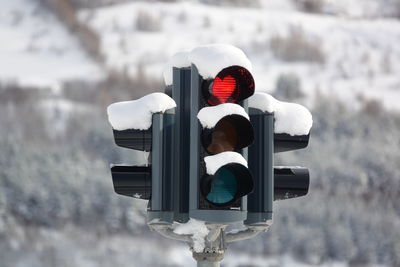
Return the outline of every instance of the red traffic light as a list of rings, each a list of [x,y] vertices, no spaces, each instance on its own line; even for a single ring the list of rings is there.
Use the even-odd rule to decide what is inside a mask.
[[[237,103],[249,97],[254,94],[254,89],[255,87],[254,80],[250,72],[246,69],[240,66],[232,66],[224,69],[218,73],[214,80],[208,80],[204,82],[203,87],[203,95],[205,99],[208,104],[213,106],[218,105],[224,103]]]
[[[210,93],[212,97],[209,98],[208,101],[209,104],[212,105],[229,102],[236,102],[240,88],[238,91],[236,80],[230,75],[227,76],[223,78],[221,78],[217,76],[214,81],[211,88],[211,92]]]

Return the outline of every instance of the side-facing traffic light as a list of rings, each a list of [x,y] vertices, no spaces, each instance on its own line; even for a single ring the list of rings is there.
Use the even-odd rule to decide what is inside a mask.
[[[283,102],[278,101],[271,96],[265,93],[257,93],[249,99],[250,113],[250,120],[256,130],[254,144],[249,147],[249,167],[254,176],[255,186],[256,190],[248,196],[248,216],[245,224],[251,225],[264,224],[271,224],[272,220],[273,201],[303,196],[307,194],[309,185],[309,173],[308,169],[300,167],[273,167],[273,157],[274,153],[282,152],[299,149],[307,147],[309,139],[312,122],[312,117],[310,112],[301,105]]]
[[[117,145],[126,148],[150,152],[150,162],[147,166],[113,165],[111,171],[115,192],[119,194],[141,199],[149,200],[148,211],[148,220],[150,224],[153,221],[169,223],[173,223],[173,215],[172,182],[173,172],[172,163],[173,159],[172,154],[173,134],[174,116],[176,104],[169,96],[161,93],[153,93],[137,100],[120,102],[110,105],[107,110],[109,121],[112,126],[115,141]]]
[[[253,128],[246,110],[245,99],[251,96],[254,92],[254,81],[250,72],[244,67],[235,65],[224,68],[212,79],[204,79],[199,73],[196,65],[192,65],[191,96],[191,126],[190,189],[190,217],[206,221],[222,223],[240,221],[246,219],[246,201],[242,198],[253,191],[254,185],[252,176],[247,165],[247,147],[253,142],[254,136]]]

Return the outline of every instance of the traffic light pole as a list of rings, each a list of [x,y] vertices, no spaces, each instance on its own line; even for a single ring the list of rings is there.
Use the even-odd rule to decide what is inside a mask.
[[[197,260],[197,267],[220,267],[220,260],[213,261],[207,260]],[[223,256],[222,257],[223,259]]]
[[[252,238],[260,233],[268,230],[269,226],[264,225],[260,226],[249,226],[242,230],[238,232],[225,232],[226,225],[208,225],[208,228],[212,228],[209,234],[206,238],[205,243],[206,247],[203,252],[199,253],[193,252],[193,257],[197,262],[197,267],[219,267],[224,255],[228,243],[232,243],[234,242]]]
[[[223,260],[225,251],[227,248],[227,244],[252,238],[260,233],[268,230],[269,226],[265,225],[251,226],[246,226],[246,228],[237,232],[225,232],[227,225],[221,224],[207,224],[209,232],[204,241],[206,246],[202,252],[197,252],[193,251],[193,239],[191,235],[178,234],[174,232],[174,228],[170,225],[161,223],[159,224],[155,224],[149,225],[150,228],[165,237],[171,239],[186,242],[191,248],[193,252],[193,257],[197,262],[197,267],[219,267],[222,260]]]

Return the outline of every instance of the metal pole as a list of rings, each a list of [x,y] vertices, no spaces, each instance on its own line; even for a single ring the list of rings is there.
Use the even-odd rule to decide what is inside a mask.
[[[224,251],[220,250],[221,251],[211,251],[207,249],[204,252],[200,253],[193,252],[193,257],[197,262],[197,267],[220,267],[220,263],[222,260],[224,256]]]
[[[215,262],[204,260],[202,261],[197,261],[197,267],[220,267],[220,261],[215,261]]]
[[[197,267],[220,267],[220,263],[224,257],[224,253],[226,248],[224,238],[224,232],[220,230],[221,225],[217,225],[217,227],[211,230],[209,235],[206,239],[206,248],[201,252],[197,252],[193,251],[193,257],[197,263]]]

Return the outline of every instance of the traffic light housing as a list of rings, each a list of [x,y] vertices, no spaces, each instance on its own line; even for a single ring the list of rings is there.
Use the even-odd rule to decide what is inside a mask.
[[[118,121],[118,112],[115,111],[121,103],[125,105],[129,103],[121,102],[109,106],[108,110],[109,120],[113,127],[113,132],[115,143],[119,146],[126,148],[150,152],[148,166],[111,165],[111,174],[115,192],[122,195],[150,201],[148,203],[147,214],[149,223],[153,222],[170,224],[174,221],[172,177],[173,177],[172,159],[173,131],[175,116],[175,109],[173,108],[163,111],[152,112],[151,117],[151,126],[147,129],[142,129],[142,127],[123,129],[116,129],[116,124],[111,121]],[[146,108],[146,104],[136,105],[134,111],[140,114],[139,109]],[[122,117],[127,116],[122,113]],[[142,99],[137,100],[142,102]]]
[[[247,147],[253,142],[254,136],[253,129],[246,111],[245,99],[254,93],[254,81],[250,72],[242,66],[231,66],[223,69],[212,79],[205,79],[200,75],[196,66],[191,65],[191,93],[190,134],[191,138],[190,147],[190,202],[189,217],[201,220],[219,223],[242,221],[246,218],[246,203],[245,196],[253,190],[254,186],[253,179],[247,165]]]
[[[254,143],[249,148],[249,167],[253,175],[255,189],[248,197],[248,212],[245,224],[251,225],[262,224],[271,224],[272,222],[274,183],[273,163],[274,141],[274,116],[270,113],[265,113],[260,110],[254,108],[250,108],[250,118],[255,130],[255,134]]]
[[[274,153],[283,152],[300,149],[307,147],[310,135],[309,128],[307,134],[295,135],[292,133],[275,133],[275,125],[278,114],[260,109],[257,104],[250,108],[250,120],[255,129],[255,141],[249,148],[249,167],[253,174],[256,189],[248,197],[248,214],[245,225],[255,225],[272,224],[273,201],[299,197],[307,195],[309,186],[309,172],[307,168],[299,167],[274,167]],[[264,93],[259,93],[253,97],[258,99]]]

